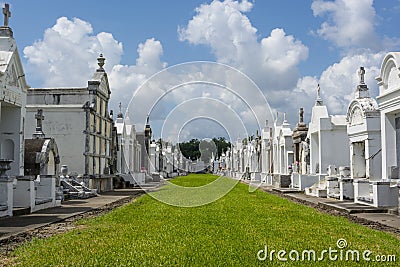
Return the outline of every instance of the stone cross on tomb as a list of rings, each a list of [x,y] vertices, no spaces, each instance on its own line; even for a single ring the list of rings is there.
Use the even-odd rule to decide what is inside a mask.
[[[11,13],[9,9],[9,5],[10,4],[6,3],[4,9],[3,7],[4,21],[4,27],[8,27],[9,21],[10,16],[11,18]]]
[[[304,112],[303,108],[300,108],[299,113],[299,123],[303,123],[304,121]]]
[[[360,78],[360,84],[365,84],[365,71],[364,67],[360,67],[359,72],[358,70],[358,74]]]
[[[42,109],[38,109],[36,115],[35,113],[36,125],[35,133],[32,135],[36,138],[44,138],[45,135],[44,134],[42,128],[42,121],[44,120],[43,111]]]

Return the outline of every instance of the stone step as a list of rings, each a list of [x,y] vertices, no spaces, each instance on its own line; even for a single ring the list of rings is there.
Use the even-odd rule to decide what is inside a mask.
[[[333,202],[328,202],[320,203],[337,210],[346,212],[351,214],[358,213],[388,213],[388,208],[381,208],[373,207],[368,205],[357,203],[344,201],[344,202],[340,201],[341,202],[337,201]]]
[[[52,199],[50,198],[36,198],[35,201],[35,205],[39,205],[47,203],[52,202]]]
[[[287,193],[300,193],[304,191],[299,189],[293,188],[273,188],[272,190],[277,192],[284,193],[284,194]]]
[[[30,207],[26,207],[16,208],[14,206],[13,211],[13,216],[15,216],[26,215],[31,213],[31,209]]]

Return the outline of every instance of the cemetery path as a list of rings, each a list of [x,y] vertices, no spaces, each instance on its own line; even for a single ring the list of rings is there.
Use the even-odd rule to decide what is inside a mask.
[[[99,196],[87,199],[79,199],[69,200],[63,203],[61,207],[57,207],[39,211],[31,214],[0,219],[0,258],[7,255],[19,245],[35,238],[46,238],[58,234],[66,232],[79,227],[75,222],[81,219],[87,219],[96,217],[135,200],[139,196],[147,192],[140,188],[135,189],[122,189],[104,193]]]

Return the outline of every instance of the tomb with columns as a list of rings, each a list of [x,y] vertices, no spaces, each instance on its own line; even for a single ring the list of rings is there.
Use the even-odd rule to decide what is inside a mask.
[[[340,174],[343,177],[347,175],[346,169],[349,165],[350,161],[349,156],[349,140],[347,134],[347,124],[345,115],[329,115],[328,111],[321,98],[320,93],[320,88],[318,85],[318,90],[317,99],[312,109],[311,118],[307,137],[310,141],[310,161],[309,176],[317,181],[314,185],[305,188],[306,194],[313,195],[319,197],[327,197],[327,186],[325,178],[327,176],[336,176],[339,167],[341,169]]]
[[[272,142],[273,157],[273,161],[272,168],[273,166],[272,173],[273,173],[272,178],[272,184],[277,179],[273,177],[279,174],[280,170],[280,166],[279,149],[279,136],[281,128],[281,124],[282,124],[279,120],[279,113],[277,113],[276,116],[273,127]]]
[[[60,156],[60,165],[67,165],[71,175],[75,176],[87,186],[98,191],[109,191],[113,189],[113,174],[111,172],[112,168],[114,152],[112,151],[113,125],[113,120],[108,111],[108,103],[111,91],[109,86],[107,74],[103,68],[105,59],[101,54],[97,59],[99,67],[93,75],[92,79],[88,81],[87,87],[77,88],[29,88],[27,95],[27,103],[26,108],[28,116],[32,116],[38,109],[42,109],[46,115],[46,119],[43,123],[43,130],[47,136],[55,139],[58,145]],[[31,135],[35,132],[35,128],[30,125],[26,125],[25,130],[25,135]]]
[[[272,185],[272,170],[273,166],[272,161],[273,161],[272,138],[273,129],[272,128],[269,124],[266,120],[266,124],[261,133],[261,161],[260,159],[261,165],[261,181],[268,185]]]
[[[3,9],[4,19],[4,25],[0,27],[0,123],[0,217],[5,216],[12,216],[13,208],[13,181],[15,177],[19,177],[24,175],[24,131],[26,95],[28,87],[15,39],[13,37],[13,32],[8,23],[11,16],[8,3]]]
[[[158,150],[157,147],[158,147],[157,143],[153,140],[152,142],[151,140],[149,151],[149,172],[152,178],[152,181],[155,182],[159,182],[161,177],[161,176],[158,170],[159,159],[158,158],[159,156],[157,150]],[[180,170],[181,169],[180,160],[179,158],[178,160],[178,170]]]
[[[307,187],[309,187],[316,183],[318,180],[317,176],[309,176],[309,156],[310,152],[309,147],[309,139],[307,139],[308,129],[307,125],[304,122],[304,112],[303,108],[300,108],[299,113],[299,120],[294,129],[292,136],[293,140],[294,160],[294,167],[293,172],[291,175],[291,183],[290,187],[294,189],[303,190]]]
[[[380,113],[376,100],[370,97],[368,87],[365,83],[365,70],[362,66],[359,71],[360,79],[359,84],[356,89],[354,98],[349,105],[347,114],[348,130],[348,134],[350,141],[350,160],[351,176],[354,186],[354,202],[373,205],[373,183],[379,183],[382,174],[381,129]],[[381,206],[381,204],[376,203],[376,206]]]
[[[378,106],[380,111],[382,160],[382,169],[381,180],[377,181],[372,181],[372,193],[365,198],[364,201],[374,206],[388,206],[386,207],[398,206],[399,187],[400,149],[400,52],[391,52],[386,55],[383,60],[380,71],[380,75],[376,78],[379,86],[379,94],[377,98]]]
[[[232,171],[232,176],[237,179],[250,179],[250,174],[249,163],[247,145],[248,147],[248,138],[243,138],[245,139],[238,138],[232,145]]]
[[[283,121],[281,125],[275,129],[276,136],[274,137],[275,143],[274,147],[275,155],[274,167],[273,183],[275,187],[281,187],[286,188],[290,186],[291,180],[291,174],[293,170],[293,165],[294,161],[292,131],[290,125],[286,119],[286,113],[284,113]]]
[[[234,142],[232,143],[231,148],[231,163],[232,167],[231,176],[234,178],[238,179],[242,176],[243,168],[243,163],[242,152],[243,144],[242,140],[239,138]]]
[[[150,119],[147,115],[145,127],[144,131],[138,132],[136,134],[136,138],[141,149],[140,166],[140,174],[140,179],[144,178],[142,177],[144,174],[145,181],[152,181],[151,172],[151,166],[150,161],[151,155],[150,150],[151,146],[152,130],[150,124]]]
[[[399,178],[400,154],[400,92],[400,52],[391,52],[385,56],[380,71],[380,75],[377,79],[379,87],[379,95],[377,98],[378,105],[381,112],[382,146],[382,179],[393,179],[395,180]]]
[[[136,137],[136,131],[135,127],[131,122],[128,116],[125,119],[122,113],[122,105],[120,102],[119,109],[120,109],[115,122],[115,126],[117,130],[117,142],[118,146],[117,153],[117,175],[123,179],[125,183],[129,183],[129,185],[137,185],[145,183],[144,174],[140,172],[141,160],[141,146],[138,141]]]
[[[365,70],[362,66],[359,71],[360,80],[356,88],[354,99],[350,102],[346,116],[347,126],[347,132],[350,143],[350,166],[348,178],[335,175],[327,177],[328,197],[337,198],[341,200],[348,199],[358,201],[367,198],[361,194],[367,193],[364,185],[369,183],[369,181],[376,180],[380,176],[381,166],[381,159],[380,154],[381,150],[380,135],[380,115],[376,101],[369,96],[369,90],[364,78],[365,74]]]
[[[261,136],[259,136],[259,133],[257,129],[255,136],[252,136],[250,142],[249,142],[247,147],[249,162],[250,179],[254,181],[261,182],[261,148],[262,150]]]

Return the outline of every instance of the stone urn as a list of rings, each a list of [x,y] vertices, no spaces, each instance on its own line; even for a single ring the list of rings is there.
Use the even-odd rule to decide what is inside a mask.
[[[63,177],[67,177],[68,171],[68,166],[66,165],[62,165],[61,168],[61,174]]]
[[[346,166],[341,166],[340,168],[339,166],[339,171],[340,177],[350,177],[351,171],[350,172],[350,167]]]

